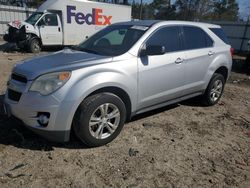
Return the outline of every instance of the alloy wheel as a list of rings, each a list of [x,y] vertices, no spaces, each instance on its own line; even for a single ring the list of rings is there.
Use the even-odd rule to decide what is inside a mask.
[[[120,112],[117,106],[113,104],[109,103],[105,103],[96,108],[92,114],[89,121],[89,128],[91,135],[97,139],[105,139],[109,137],[114,133],[118,126],[120,122]]]

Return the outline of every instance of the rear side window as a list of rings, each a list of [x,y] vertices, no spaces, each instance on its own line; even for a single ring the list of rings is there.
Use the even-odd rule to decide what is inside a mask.
[[[199,27],[187,26],[183,26],[184,37],[185,41],[185,49],[189,50],[194,49],[205,48],[214,46],[213,45],[213,40],[209,37],[207,33],[200,28]]]
[[[228,38],[227,37],[221,28],[210,28],[211,31],[215,34],[223,41],[227,44],[229,44]]]
[[[178,26],[170,26],[168,27],[161,28],[154,33],[153,34],[148,40],[146,43],[147,47],[149,45],[161,45],[165,47],[166,52],[171,52],[183,50],[182,49],[179,35],[180,31]]]

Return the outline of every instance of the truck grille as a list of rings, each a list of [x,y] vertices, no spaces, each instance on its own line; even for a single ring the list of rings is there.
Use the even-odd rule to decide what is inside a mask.
[[[19,29],[13,27],[9,27],[9,42],[17,42],[22,41],[26,39],[26,30],[24,26],[23,26]]]
[[[23,76],[13,73],[12,72],[11,79],[24,83],[27,83],[27,78]]]
[[[20,100],[22,93],[14,91],[15,90],[9,89],[8,90],[8,98],[11,100],[18,102]]]

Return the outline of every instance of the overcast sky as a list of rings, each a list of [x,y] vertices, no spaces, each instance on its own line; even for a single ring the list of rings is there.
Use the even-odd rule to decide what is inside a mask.
[[[247,17],[250,13],[250,0],[237,0],[238,4],[239,4],[240,12],[240,16],[245,19],[247,18]]]

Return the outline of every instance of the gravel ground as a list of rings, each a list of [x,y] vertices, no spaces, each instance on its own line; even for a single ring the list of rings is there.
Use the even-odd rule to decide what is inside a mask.
[[[220,103],[212,107],[203,107],[195,100],[187,101],[138,116],[126,125],[118,138],[108,145],[102,147],[89,149],[84,147],[77,139],[73,138],[71,142],[62,144],[51,143],[39,137],[25,128],[16,119],[6,119],[0,115],[0,188],[21,187],[96,187],[167,187],[171,188],[178,187],[250,187],[250,77],[244,74],[232,73],[231,78],[226,86],[224,94]],[[18,61],[34,56],[33,54],[11,53],[0,52],[0,103],[1,103],[11,69]]]

